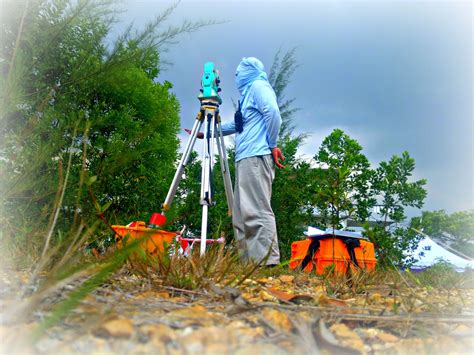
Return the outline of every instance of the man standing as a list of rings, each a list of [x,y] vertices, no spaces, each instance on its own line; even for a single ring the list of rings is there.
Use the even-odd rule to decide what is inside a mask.
[[[275,219],[271,206],[272,183],[275,176],[275,165],[280,168],[284,167],[281,163],[284,159],[281,150],[276,146],[281,122],[281,118],[275,93],[270,84],[262,62],[255,57],[243,58],[236,70],[236,84],[241,96],[239,102],[239,110],[236,114],[235,121],[222,125],[224,135],[235,134],[236,164],[236,170],[233,215],[233,223],[237,234],[236,239],[243,258],[260,262],[270,252],[266,265],[277,265],[280,261],[280,257]]]

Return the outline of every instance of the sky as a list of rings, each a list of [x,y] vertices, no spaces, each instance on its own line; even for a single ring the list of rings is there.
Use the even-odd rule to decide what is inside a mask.
[[[185,34],[163,54],[163,59],[173,64],[164,67],[158,80],[169,80],[181,105],[181,124],[183,128],[192,126],[199,104],[197,99],[204,62],[213,61],[220,72],[223,102],[220,110],[224,121],[233,119],[233,103],[239,98],[234,79],[235,69],[242,57],[257,56],[269,70],[277,50],[287,51],[296,46],[296,58],[299,65],[286,91],[286,97],[295,99],[295,106],[301,109],[295,116],[296,133],[310,134],[298,154],[307,158],[314,156],[325,137],[335,128],[340,128],[360,143],[373,166],[395,154],[399,155],[406,150],[416,161],[414,179],[427,178],[428,195],[423,210],[445,209],[448,213],[474,208],[472,85],[473,81],[472,62],[472,2],[406,1],[214,1],[182,0],[166,24],[178,25],[185,20],[217,20],[225,23],[204,28],[192,34]],[[122,22],[117,25],[117,31],[132,22],[139,29],[173,3],[169,1],[126,1],[120,3]],[[185,132],[179,135],[183,145],[188,141]]]

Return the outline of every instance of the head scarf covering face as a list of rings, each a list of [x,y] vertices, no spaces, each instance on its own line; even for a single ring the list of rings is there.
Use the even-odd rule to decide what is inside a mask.
[[[242,96],[244,96],[255,80],[263,80],[268,82],[268,78],[264,68],[263,63],[259,59],[252,57],[248,57],[242,59],[238,66],[236,70],[236,84],[239,91]]]

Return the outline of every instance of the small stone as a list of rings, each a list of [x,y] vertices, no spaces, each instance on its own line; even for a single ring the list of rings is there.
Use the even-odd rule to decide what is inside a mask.
[[[167,321],[180,324],[181,327],[192,326],[211,326],[217,324],[221,324],[226,321],[222,314],[214,312],[209,312],[206,307],[199,304],[195,304],[195,305],[180,309],[174,310],[165,315],[162,319]]]
[[[115,320],[110,320],[102,324],[95,333],[97,336],[106,337],[126,338],[130,338],[133,334],[134,330],[132,322],[128,319],[113,319]]]
[[[257,283],[257,282],[251,279],[245,279],[243,283],[245,285],[256,285]]]
[[[276,302],[277,300],[278,299],[269,293],[263,290],[261,290],[259,295],[261,300],[263,301],[270,302]]]
[[[269,308],[267,308],[263,310],[263,315],[267,320],[269,323],[273,325],[276,329],[281,330],[286,332],[290,332],[292,327],[292,324],[288,314],[278,310]]]
[[[155,343],[159,342],[160,343],[167,343],[172,341],[176,339],[176,335],[172,328],[162,324],[147,324],[140,327],[140,332],[144,334]]]
[[[254,295],[252,293],[248,292],[243,292],[242,295],[242,297],[248,301],[254,298]]]
[[[353,331],[346,325],[341,323],[342,324],[335,324],[330,327],[330,329],[336,336],[346,338],[358,338],[358,335]]]
[[[418,299],[417,298],[414,302],[414,306],[417,308],[423,306],[425,303],[422,301]]]
[[[355,349],[359,350],[363,348],[364,344],[359,335],[352,330],[345,324],[334,324],[329,328],[340,341],[342,345]]]
[[[295,278],[293,275],[281,275],[279,278],[280,281],[284,283],[293,283]]]
[[[358,333],[365,339],[375,339],[380,331],[378,329],[374,328],[368,328],[366,329],[359,329],[359,331]]]
[[[157,292],[155,291],[146,291],[142,293],[137,295],[136,297],[137,299],[156,298],[168,299],[170,298],[170,294],[168,292],[164,291]]]
[[[396,342],[400,339],[396,336],[388,333],[383,332],[379,332],[376,336],[379,340],[385,343],[389,343]]]

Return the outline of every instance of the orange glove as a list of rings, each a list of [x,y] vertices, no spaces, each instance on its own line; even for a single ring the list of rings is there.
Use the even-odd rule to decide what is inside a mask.
[[[280,160],[284,162],[285,158],[282,153],[280,149],[277,147],[275,147],[271,149],[274,162],[277,167],[281,169],[282,168],[286,168],[280,162]]]

